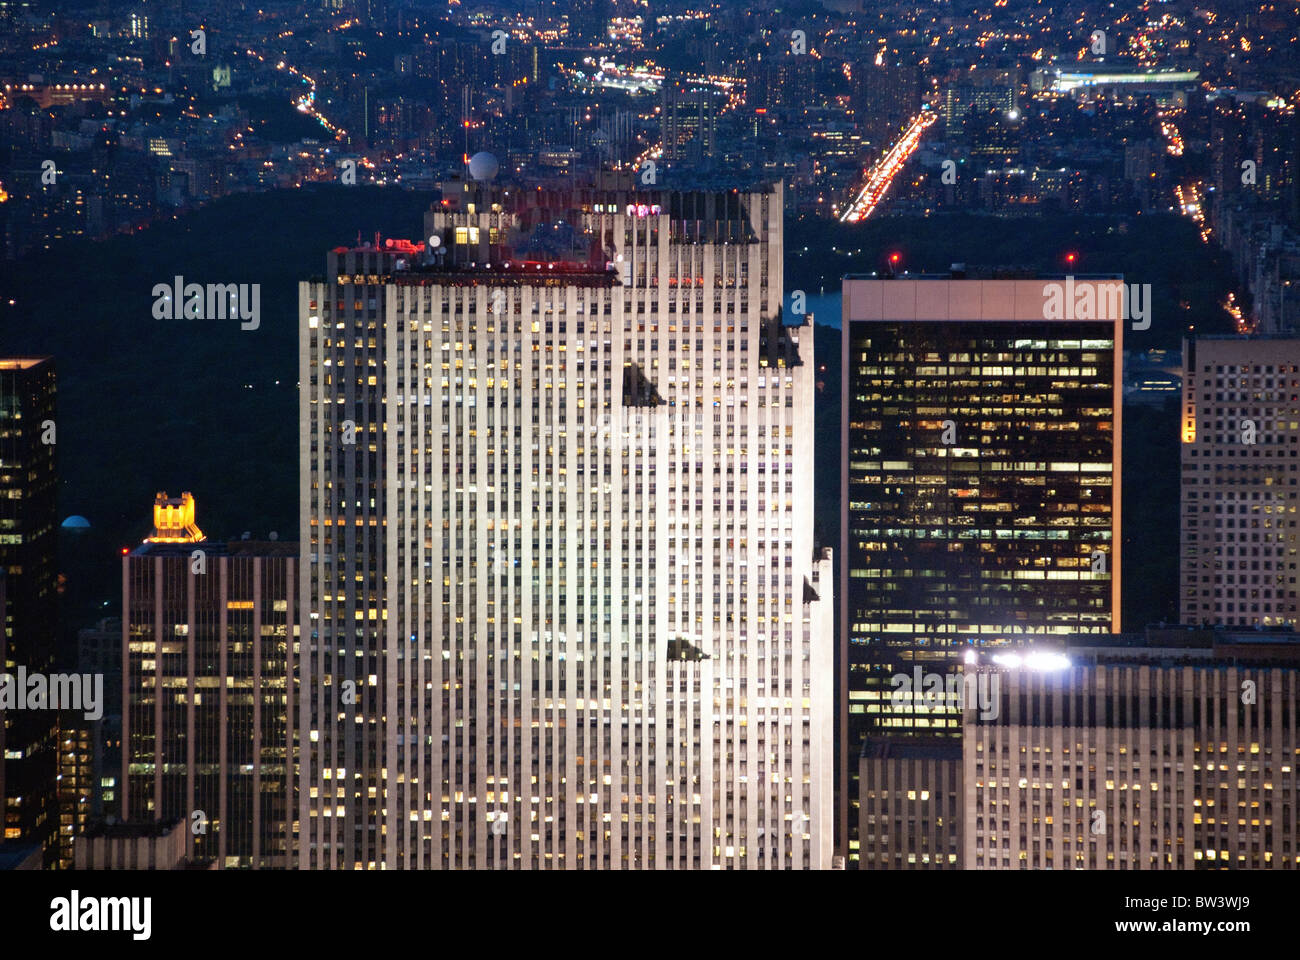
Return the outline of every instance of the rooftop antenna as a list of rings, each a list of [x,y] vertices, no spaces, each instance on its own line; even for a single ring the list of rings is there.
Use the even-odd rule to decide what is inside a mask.
[[[470,102],[471,94],[470,89],[467,85],[462,87],[462,127],[464,135],[464,141],[463,162],[468,164],[469,154],[468,150]]]

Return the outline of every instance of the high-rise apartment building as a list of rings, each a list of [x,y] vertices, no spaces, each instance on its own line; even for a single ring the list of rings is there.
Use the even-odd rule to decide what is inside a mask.
[[[787,46],[785,50],[768,60],[767,97],[770,104],[792,120],[803,117],[809,106],[817,102],[819,58],[793,53]]]
[[[1234,626],[1297,626],[1296,512],[1300,497],[1300,339],[1274,336],[1207,337],[1184,341],[1185,373],[1183,381],[1180,618],[1185,623]]]
[[[607,33],[611,12],[611,0],[572,0],[568,7],[568,41],[574,45],[601,46],[608,41]]]
[[[830,558],[812,540],[813,346],[811,330],[782,324],[781,186],[745,191],[634,191],[613,181],[607,186],[552,189],[452,183],[426,217],[423,244],[391,241],[331,252],[326,281],[301,284],[302,728],[300,865],[305,868],[817,868],[831,865],[832,631]]]
[[[298,637],[297,596],[298,543],[208,540],[195,523],[195,503],[190,493],[173,499],[160,492],[154,506],[154,531],[141,545],[123,556],[123,683],[121,817],[132,823],[182,821],[193,845],[189,857],[228,868],[284,868],[292,865],[294,761],[300,747],[294,726],[297,694],[292,679]]]
[[[919,68],[902,55],[881,49],[874,59],[854,64],[851,77],[852,105],[862,120],[862,129],[872,146],[882,153],[898,138],[911,120],[919,112],[922,100]]]
[[[1007,111],[994,110],[983,112],[973,112],[966,118],[965,129],[970,141],[970,154],[976,170],[991,170],[1010,165],[1017,159],[1020,149],[1022,121],[1019,113],[1015,110]]]
[[[122,766],[122,624],[120,618],[103,618],[94,625],[78,631],[77,670],[83,673],[102,674],[104,678],[102,717],[90,725],[92,762],[89,784],[91,788],[88,817],[91,821],[104,819],[105,815],[119,811],[118,792]]]
[[[1118,280],[847,278],[843,284],[841,625],[838,688],[840,708],[840,844],[851,863],[857,856],[859,769],[865,737],[956,737],[961,732],[961,711],[955,704],[927,702],[917,684],[900,685],[899,677],[954,674],[970,651],[1074,633],[1108,633],[1118,628],[1120,447],[1123,286]]]
[[[56,659],[57,615],[56,412],[56,381],[53,361],[48,358],[0,359],[0,581],[0,671],[16,689],[20,669],[30,675],[51,673]],[[58,757],[56,709],[7,709],[0,712],[0,813],[3,823],[2,839],[41,844],[49,862],[55,857],[57,813],[56,781]]]
[[[972,115],[978,116],[994,111],[1005,115],[1016,109],[1016,87],[1011,77],[1001,75],[995,71],[977,81],[945,85],[940,113],[948,136],[959,136],[965,133],[968,122]]]
[[[95,788],[94,739],[98,721],[89,721],[81,714],[67,710],[59,712],[58,721],[56,798],[58,819],[55,864],[61,869],[71,868],[74,863],[74,839],[81,835],[91,817]]]

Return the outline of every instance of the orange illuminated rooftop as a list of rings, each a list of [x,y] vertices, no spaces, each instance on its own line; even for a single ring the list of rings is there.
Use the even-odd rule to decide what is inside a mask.
[[[6,359],[0,359],[0,370],[27,370],[44,362],[49,358],[10,358]]]
[[[195,523],[195,500],[190,492],[184,492],[180,498],[168,498],[166,492],[159,492],[156,497],[153,509],[154,517],[154,533],[145,539],[145,543],[187,543],[204,541],[206,537]]]

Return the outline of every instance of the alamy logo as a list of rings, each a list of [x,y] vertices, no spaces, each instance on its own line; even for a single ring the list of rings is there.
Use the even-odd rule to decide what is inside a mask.
[[[924,673],[918,665],[910,675],[905,673],[894,674],[890,684],[896,688],[891,695],[892,704],[897,710],[921,704],[930,709],[962,707],[973,710],[979,710],[981,719],[988,720],[996,719],[1000,705],[1000,678],[998,673],[990,671],[956,674]]]
[[[254,283],[203,284],[185,283],[182,276],[175,276],[173,284],[159,283],[151,289],[154,300],[152,313],[154,318],[171,320],[186,319],[212,320],[241,319],[241,330],[256,330],[260,325],[260,284]]]
[[[16,676],[0,672],[0,710],[81,710],[86,720],[98,720],[102,716],[103,694],[103,674],[56,674],[28,673],[25,667],[19,666]]]
[[[151,897],[81,897],[78,890],[73,889],[69,897],[58,897],[51,900],[50,930],[58,932],[73,932],[96,931],[101,932],[124,931],[131,932],[136,941],[151,939]]]
[[[1074,276],[1067,276],[1064,283],[1048,283],[1043,286],[1043,318],[1049,320],[1134,320],[1132,330],[1141,331],[1150,329],[1152,296],[1150,284],[1125,284],[1120,281],[1083,281],[1076,284]]]

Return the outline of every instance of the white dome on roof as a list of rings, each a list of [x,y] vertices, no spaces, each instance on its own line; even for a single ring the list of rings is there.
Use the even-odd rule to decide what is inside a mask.
[[[499,163],[496,157],[488,152],[479,152],[470,158],[468,166],[470,177],[478,181],[489,181],[495,178],[499,170]]]

